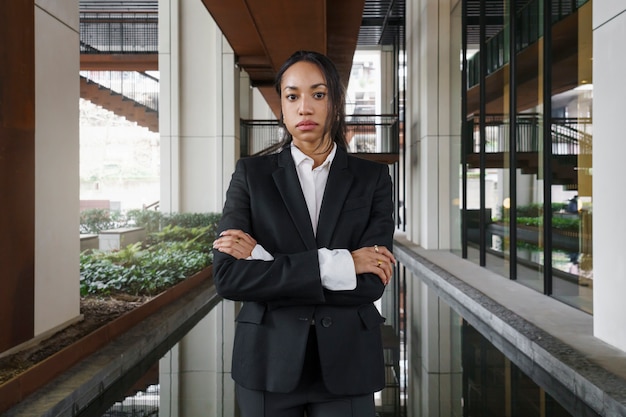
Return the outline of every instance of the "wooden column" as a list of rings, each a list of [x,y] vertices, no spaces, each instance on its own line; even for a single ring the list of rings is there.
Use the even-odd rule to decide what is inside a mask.
[[[35,55],[34,1],[0,1],[0,92],[0,353],[33,337],[34,329],[34,271],[35,165]]]

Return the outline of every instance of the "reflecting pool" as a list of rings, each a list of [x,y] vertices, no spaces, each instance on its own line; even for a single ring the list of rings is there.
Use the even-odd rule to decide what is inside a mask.
[[[453,309],[428,286],[400,266],[393,284],[383,298],[379,306],[388,319],[385,325],[385,354],[388,367],[388,386],[376,396],[378,417],[419,417],[423,416],[460,417],[490,416],[505,417],[529,417],[600,416],[587,407],[558,381],[543,372],[516,348],[494,334],[485,334]],[[160,360],[152,365],[148,373],[132,381],[126,380],[127,388],[98,415],[109,416],[193,416],[195,412],[182,412],[185,408],[198,410],[203,401],[220,410],[219,416],[238,416],[229,374],[200,369],[208,363],[228,358],[229,332],[217,334],[224,340],[213,340],[213,345],[225,345],[223,358],[209,357],[221,353],[211,349],[190,353],[189,348],[177,345]],[[215,322],[215,317],[231,306],[230,302],[221,302],[181,341],[180,345],[190,344],[187,339],[207,334],[207,322]],[[217,379],[221,393],[218,397],[222,404],[213,404],[215,397],[208,394],[201,398],[203,392],[215,392]],[[173,368],[173,363],[184,364],[186,370]]]

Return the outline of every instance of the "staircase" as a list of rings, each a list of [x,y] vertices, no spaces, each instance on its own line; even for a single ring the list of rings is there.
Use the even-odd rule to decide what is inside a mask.
[[[124,2],[80,0],[80,37],[81,71],[80,90],[81,98],[88,100],[153,132],[158,132],[158,112],[159,78],[151,75],[149,71],[158,71],[158,1]],[[116,6],[112,3],[125,3]]]
[[[143,92],[140,94],[149,99],[142,103],[135,98],[131,98],[134,94],[129,97],[115,89],[112,83],[100,83],[95,81],[93,77],[88,77],[81,74],[80,81],[80,94],[81,98],[88,100],[130,121],[135,122],[139,125],[147,128],[153,132],[159,132],[158,111],[158,89],[156,94]]]
[[[592,136],[589,132],[591,125],[591,119],[583,118],[552,118],[551,123],[551,167],[552,183],[561,185],[566,189],[573,190],[577,189],[580,170],[591,168]],[[516,166],[524,174],[530,174],[539,175],[543,164],[542,158],[539,119],[536,114],[519,115],[516,136]],[[503,168],[509,166],[509,127],[503,115],[487,115],[486,120],[486,129],[487,143],[485,147],[485,168]],[[476,169],[480,167],[480,133],[478,129],[478,117],[468,119],[468,151],[466,158],[469,169]]]

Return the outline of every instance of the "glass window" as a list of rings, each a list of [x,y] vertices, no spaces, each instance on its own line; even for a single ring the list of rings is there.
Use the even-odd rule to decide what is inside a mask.
[[[515,44],[521,45],[515,56],[515,89],[516,93],[515,144],[515,207],[514,212],[516,231],[516,280],[540,292],[544,292],[544,226],[543,222],[544,198],[544,135],[543,71],[543,40],[539,37],[543,16],[542,12],[543,0],[514,0],[517,11],[516,17],[516,35],[527,42]]]
[[[585,1],[551,0],[551,15],[544,19],[544,0],[465,0],[464,49],[467,53],[464,70],[466,85],[464,107],[466,122],[462,140],[461,180],[459,205],[462,212],[462,253],[466,258],[539,291],[586,311],[592,312],[593,267],[592,262],[592,97],[593,93],[591,3]],[[546,20],[549,36],[544,36]]]
[[[593,90],[592,67],[592,5],[590,1],[573,10],[570,2],[558,1],[560,8],[554,8],[552,32],[553,44],[551,108],[552,112],[551,140],[552,202],[552,237],[552,293],[554,297],[588,312],[592,312],[592,295],[593,267],[591,246],[592,240],[592,163],[591,159],[592,143],[592,102]]]

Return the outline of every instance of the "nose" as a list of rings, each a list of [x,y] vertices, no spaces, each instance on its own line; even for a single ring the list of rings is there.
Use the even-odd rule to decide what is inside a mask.
[[[312,113],[312,109],[310,105],[310,100],[312,99],[305,97],[307,96],[303,96],[300,100],[299,105],[300,103],[298,110],[299,114],[302,115],[310,114]]]

